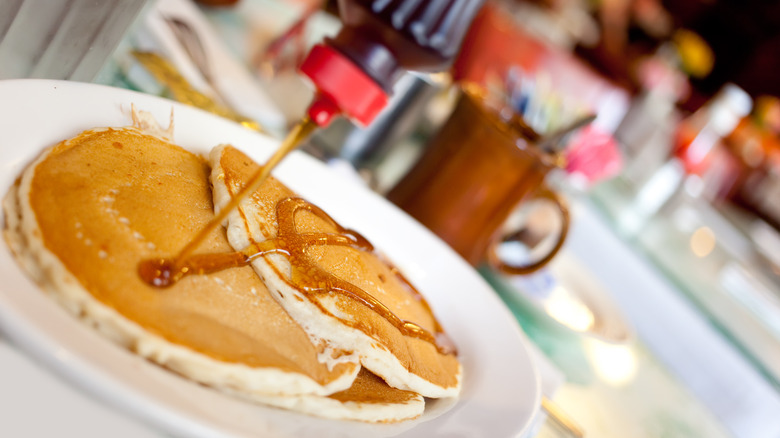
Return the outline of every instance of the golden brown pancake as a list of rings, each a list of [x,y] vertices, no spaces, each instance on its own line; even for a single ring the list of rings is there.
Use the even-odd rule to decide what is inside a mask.
[[[422,395],[388,386],[384,380],[359,366],[358,355],[331,345],[326,339],[312,339],[280,306],[251,266],[235,267],[211,274],[189,276],[167,289],[153,288],[142,281],[137,272],[139,261],[175,254],[214,217],[208,167],[204,160],[154,135],[129,127],[90,130],[50,148],[26,169],[4,200],[5,238],[23,268],[50,294],[74,314],[124,346],[191,379],[247,399],[328,418],[383,422],[393,422],[419,417],[425,405]],[[232,251],[222,227],[211,233],[197,252],[224,253]]]
[[[281,254],[263,255],[253,260],[253,265],[279,302],[316,342],[321,340],[339,351],[359,354],[362,365],[383,378],[389,385],[401,389],[414,391],[428,397],[457,396],[460,386],[460,365],[455,354],[435,342],[435,336],[442,337],[434,316],[424,301],[376,251],[356,248],[349,244],[306,245],[304,254],[288,256]],[[329,239],[356,238],[305,201],[296,198],[295,194],[277,180],[270,179],[228,216],[228,239],[236,250],[267,241],[289,246],[296,236],[310,234]],[[212,151],[211,158],[215,203],[217,207],[227,204],[259,168],[257,164],[233,147],[221,146]],[[289,213],[287,206],[293,209],[300,207],[296,213]]]
[[[199,157],[165,141],[132,128],[88,131],[47,151],[21,178],[18,199],[22,218],[21,231],[26,237],[31,255],[42,259],[44,277],[58,263],[92,298],[150,335],[150,339],[124,339],[129,347],[199,381],[217,386],[239,385],[246,390],[272,394],[327,394],[348,388],[360,368],[354,363],[343,362],[330,369],[317,360],[318,352],[303,331],[269,295],[264,285],[250,267],[231,268],[208,276],[190,276],[169,289],[158,289],[145,284],[136,273],[139,260],[173,254],[214,216],[206,163]],[[210,252],[227,252],[231,249],[221,228],[211,234],[201,249]],[[61,289],[60,278],[41,278],[55,289]]]
[[[345,390],[326,397],[303,395],[291,397],[275,397],[267,402],[277,406],[326,418],[339,419],[348,419],[372,422],[390,423],[417,418],[423,413],[425,406],[424,398],[419,394],[390,387],[380,378],[363,367],[351,387]]]

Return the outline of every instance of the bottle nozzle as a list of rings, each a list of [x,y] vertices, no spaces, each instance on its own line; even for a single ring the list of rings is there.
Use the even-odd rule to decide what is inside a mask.
[[[342,113],[351,119],[363,125],[368,125],[387,104],[388,96],[384,90],[349,59],[334,48],[324,45],[316,45],[312,49],[300,68],[301,72],[310,78],[317,90],[318,94],[309,109],[309,115],[319,126],[326,126],[334,116]]]
[[[341,110],[335,102],[327,96],[320,94],[318,94],[314,99],[307,111],[309,118],[322,128],[327,127],[337,115],[341,114]]]

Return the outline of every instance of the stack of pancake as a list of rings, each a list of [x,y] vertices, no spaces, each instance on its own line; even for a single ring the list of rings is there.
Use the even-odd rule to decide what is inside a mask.
[[[204,275],[189,275],[166,289],[153,288],[137,275],[140,261],[176,255],[214,216],[214,206],[225,206],[259,167],[234,147],[221,146],[212,151],[209,162],[171,143],[168,137],[135,127],[91,129],[44,151],[22,174],[5,198],[5,238],[23,269],[47,292],[71,312],[123,346],[187,378],[246,399],[330,418],[390,422],[415,418],[424,411],[424,397],[455,397],[460,390],[461,366],[424,300],[386,260],[368,246],[307,244],[298,247],[305,259],[304,265],[285,248],[254,258],[250,266],[233,267]],[[222,254],[241,250],[266,241],[284,243],[281,223],[302,236],[337,236],[360,239],[272,178],[230,213],[226,225],[211,232],[196,252]],[[301,205],[303,210],[281,218],[279,205]],[[311,281],[324,278],[333,280],[324,284]],[[319,276],[301,275],[314,269]]]

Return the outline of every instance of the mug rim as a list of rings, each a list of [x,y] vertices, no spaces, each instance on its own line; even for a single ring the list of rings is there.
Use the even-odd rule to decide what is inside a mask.
[[[518,148],[538,156],[542,162],[551,167],[563,167],[561,152],[553,153],[540,149],[537,145],[542,136],[526,123],[513,111],[513,124],[506,120],[496,111],[486,104],[487,90],[483,85],[468,81],[457,85],[460,93],[459,99],[466,98],[474,107],[479,115],[489,121],[497,130],[510,136]]]

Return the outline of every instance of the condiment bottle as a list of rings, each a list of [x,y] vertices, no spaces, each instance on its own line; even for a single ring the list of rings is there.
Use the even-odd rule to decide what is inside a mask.
[[[749,113],[752,107],[752,99],[745,91],[733,84],[726,84],[713,98],[690,116],[681,121],[677,131],[673,155],[681,162],[686,173],[700,175],[707,170],[711,153],[719,142],[734,130],[741,119]]]
[[[724,137],[734,130],[740,119],[750,112],[752,105],[752,100],[746,92],[734,84],[726,84],[711,100],[688,117],[681,121],[676,132],[672,155],[643,185],[637,192],[623,221],[624,231],[632,234],[641,230],[648,218],[656,214],[666,205],[675,205],[670,201],[681,193],[696,197],[706,195],[707,181],[717,177],[717,172],[713,165],[713,157]]]
[[[427,71],[440,71],[448,67],[459,50],[462,40],[483,0],[338,0],[343,29],[333,38],[326,38],[324,42],[313,47],[299,70],[311,79],[318,92],[308,110],[308,117],[322,127],[327,126],[335,116],[342,114],[363,125],[368,125],[387,104],[392,85],[404,70]]]

